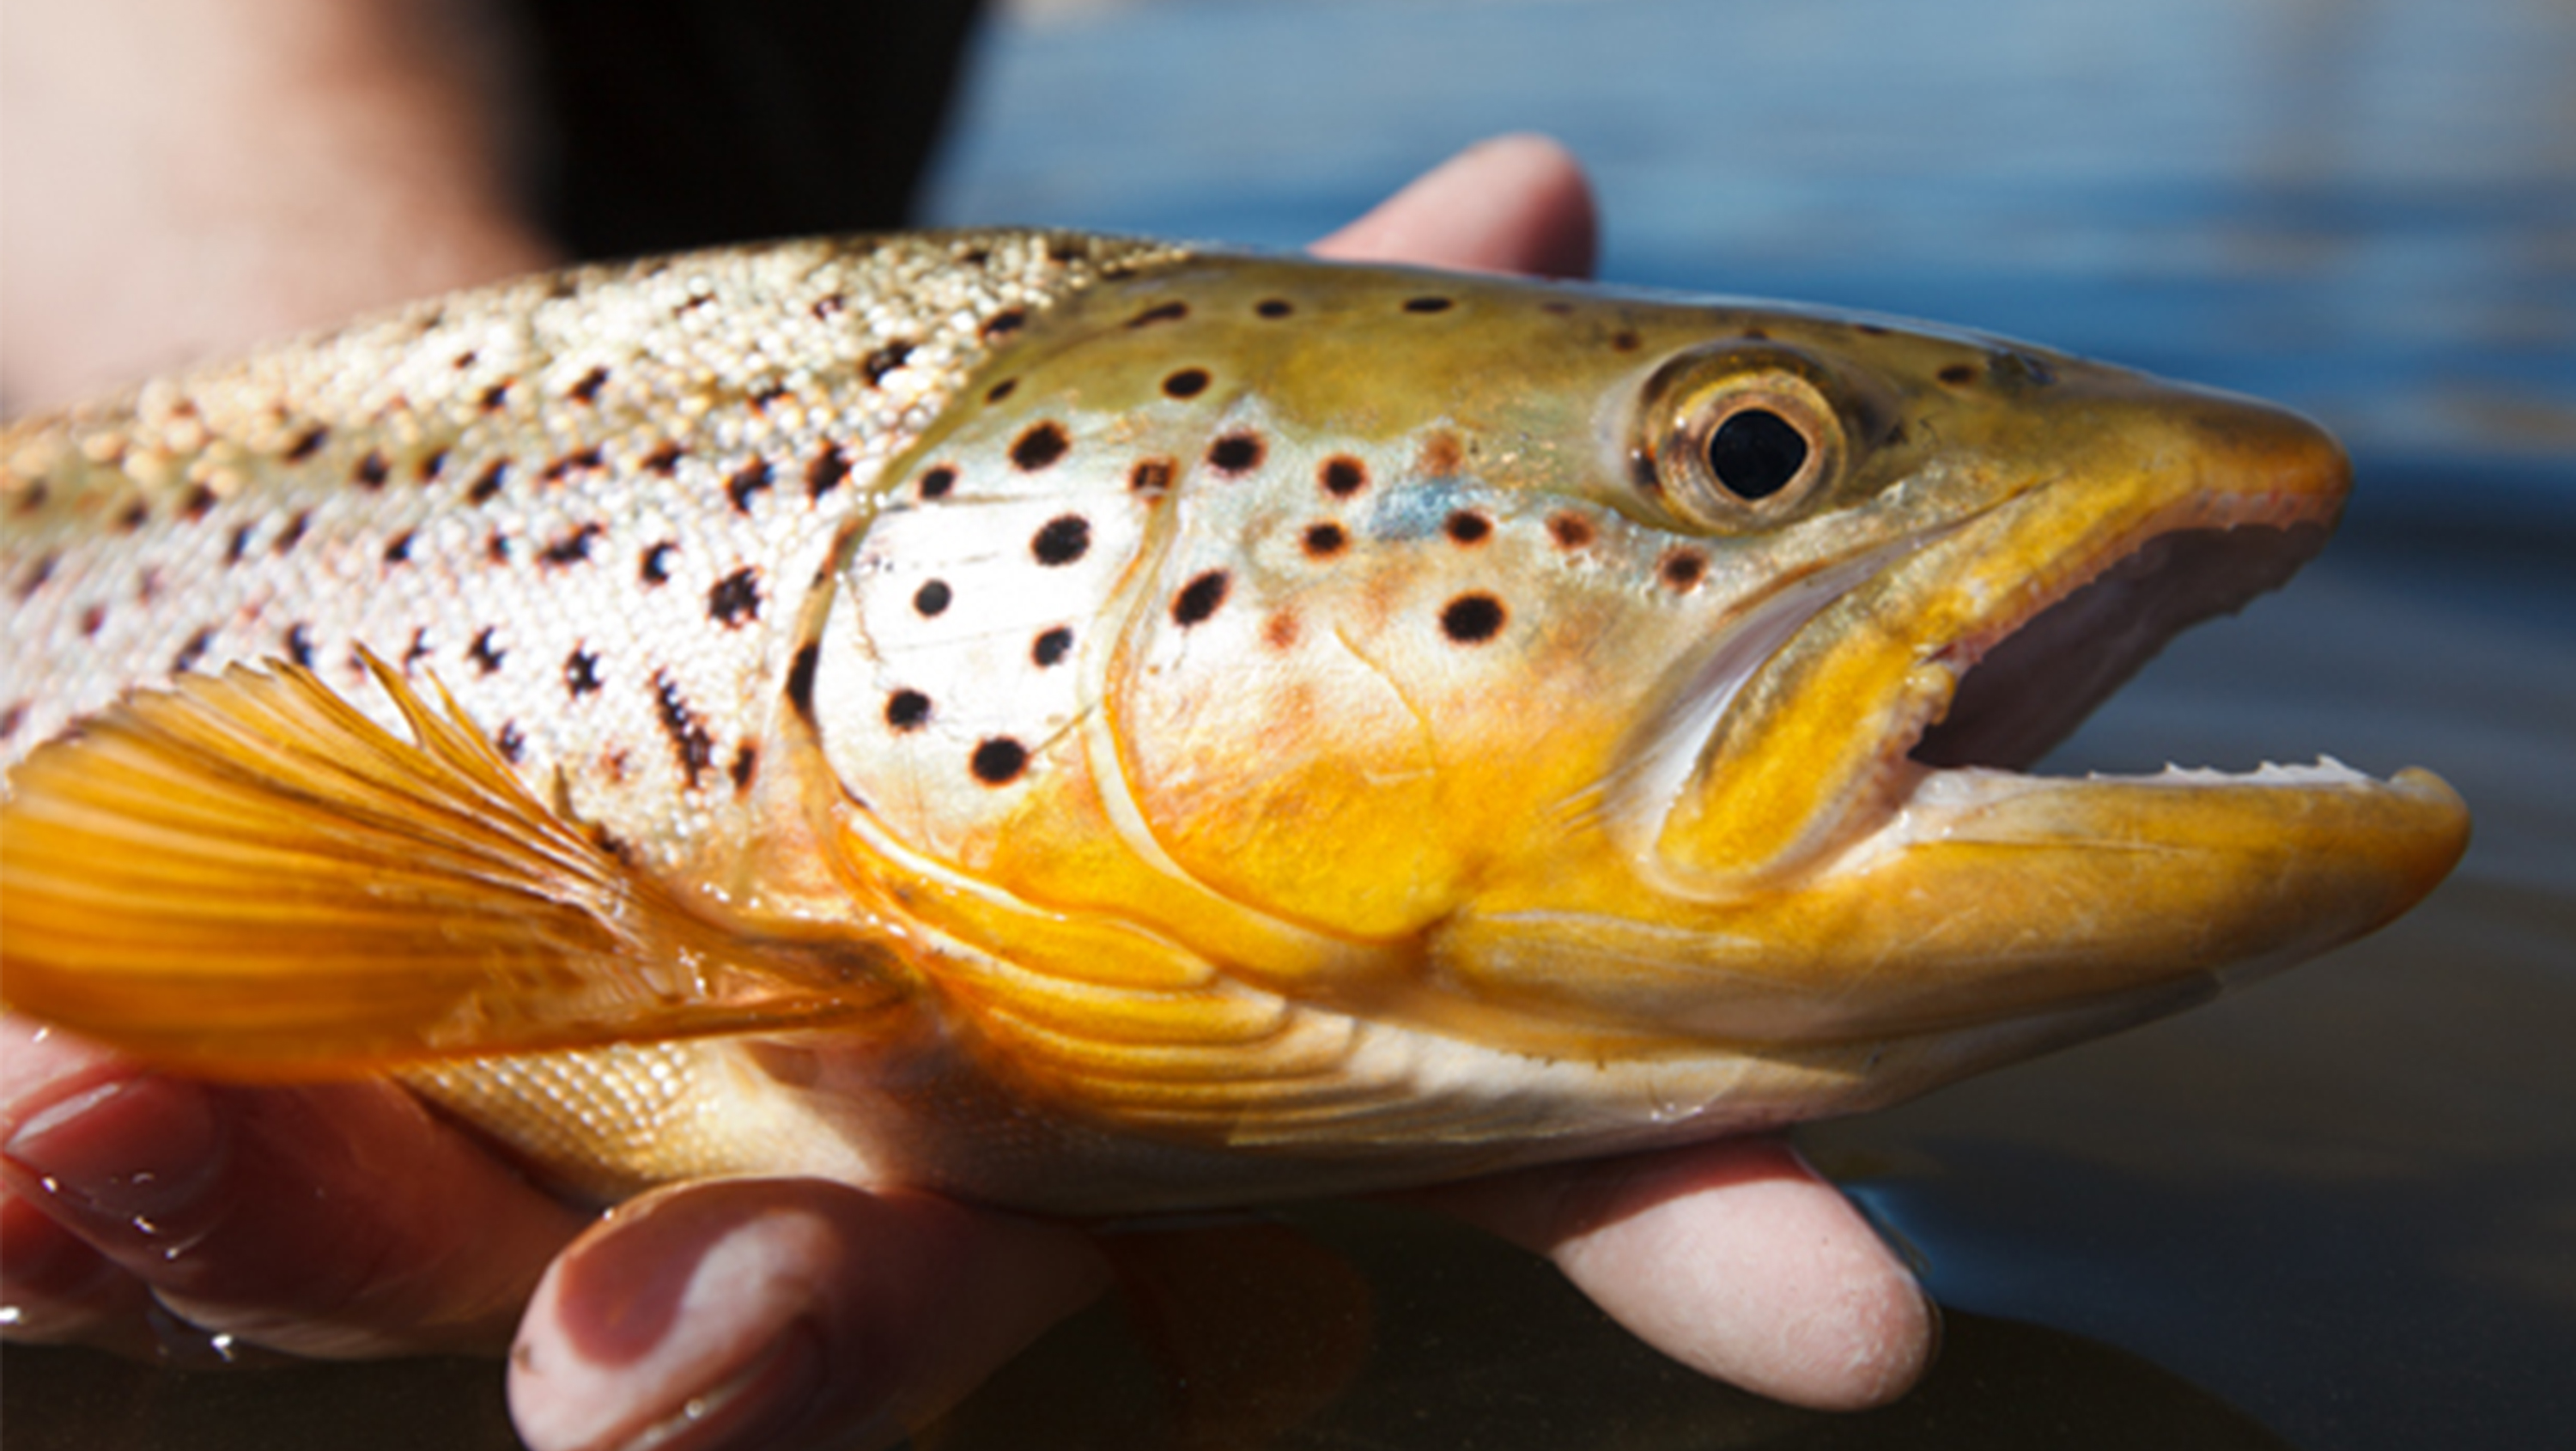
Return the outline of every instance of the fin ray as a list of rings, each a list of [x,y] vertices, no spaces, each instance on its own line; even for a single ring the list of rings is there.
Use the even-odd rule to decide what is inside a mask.
[[[302,668],[273,661],[137,693],[29,754],[12,772],[0,816],[0,983],[12,1006],[162,1060],[234,1076],[303,1077],[433,1058],[819,1023],[881,1005],[897,990],[887,952],[871,943],[755,942],[708,920],[529,793],[444,689],[434,708],[372,655],[365,662],[412,732],[404,742]]]

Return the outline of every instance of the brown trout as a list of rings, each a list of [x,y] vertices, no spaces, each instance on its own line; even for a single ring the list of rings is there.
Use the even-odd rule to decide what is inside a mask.
[[[2061,780],[2019,774],[2174,632],[2278,584],[2323,542],[2349,482],[2337,445],[2286,413],[1994,339],[1815,312],[1018,231],[792,243],[565,272],[437,301],[10,429],[0,450],[10,657],[1,703],[0,966],[12,1006],[190,1071],[252,1080],[395,1072],[576,1190],[607,1196],[690,1176],[805,1172],[1043,1210],[1110,1213],[1392,1185],[1737,1132],[1888,1103],[1967,1073],[2163,1013],[2377,927],[2428,892],[2464,849],[2466,812],[2429,774],[2374,780],[2338,765]]]

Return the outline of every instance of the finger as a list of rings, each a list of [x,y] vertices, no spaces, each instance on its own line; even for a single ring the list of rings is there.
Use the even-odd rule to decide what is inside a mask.
[[[1315,254],[1343,260],[1401,262],[1469,270],[1560,276],[1588,276],[1594,262],[1599,224],[1589,185],[1579,164],[1560,144],[1539,135],[1509,135],[1475,145],[1420,177],[1363,217],[1313,245]]]
[[[389,1082],[286,1088],[215,1087],[164,1077],[68,1035],[10,1021],[0,1027],[7,1066],[0,1090],[0,1183],[198,1326],[274,1348],[320,1357],[499,1347],[547,1260],[587,1219],[531,1187],[464,1135]]]
[[[1937,1315],[1907,1269],[1850,1203],[1779,1140],[1768,1137],[1727,1141],[1627,1159],[1535,1171],[1428,1192],[1420,1197],[1552,1257],[1568,1277],[1617,1321],[1666,1354],[1702,1372],[1782,1401],[1822,1409],[1860,1409],[1890,1402],[1914,1384],[1929,1364],[1936,1339]]]
[[[512,1355],[509,1398],[520,1433],[535,1451],[575,1451],[645,1445],[664,1451],[796,1445],[830,1436],[834,1445],[888,1444],[952,1404],[1040,1333],[1094,1297],[1109,1279],[1096,1250],[1078,1232],[909,1192],[871,1194],[821,1180],[715,1181],[677,1187],[621,1206],[561,1258],[536,1292]]]
[[[140,1357],[149,1355],[154,1345],[146,1317],[150,1299],[140,1282],[44,1215],[38,1207],[13,1195],[0,1195],[0,1338],[33,1343],[84,1344]]]

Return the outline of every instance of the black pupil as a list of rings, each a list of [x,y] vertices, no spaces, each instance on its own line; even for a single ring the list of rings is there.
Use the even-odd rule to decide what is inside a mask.
[[[1810,450],[1804,435],[1775,411],[1748,407],[1729,416],[1709,439],[1708,459],[1719,483],[1743,500],[1756,501],[1767,498],[1787,485],[1805,464]]]

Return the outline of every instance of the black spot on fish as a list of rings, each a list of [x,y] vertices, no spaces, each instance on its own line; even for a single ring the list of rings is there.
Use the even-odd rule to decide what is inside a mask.
[[[595,692],[601,688],[602,680],[598,673],[599,656],[577,645],[569,654],[564,664],[564,677],[568,694],[577,697]]]
[[[1031,654],[1033,662],[1040,667],[1051,667],[1061,662],[1072,648],[1073,634],[1069,628],[1059,626],[1048,630],[1039,635],[1033,643]]]
[[[1445,296],[1427,295],[1407,299],[1402,306],[1405,311],[1418,314],[1429,314],[1447,311],[1454,306],[1454,300]]]
[[[1293,304],[1284,299],[1270,298],[1259,301],[1255,306],[1256,313],[1263,318],[1276,320],[1289,316],[1294,310]]]
[[[819,643],[808,640],[798,651],[792,660],[785,687],[786,698],[798,715],[810,724],[814,719],[813,695],[819,662]]]
[[[684,451],[677,442],[665,440],[641,460],[643,468],[652,473],[664,477],[673,476]]]
[[[881,385],[885,377],[906,365],[915,345],[909,340],[895,340],[873,351],[862,360],[861,366],[871,386]]]
[[[299,511],[289,519],[288,523],[273,545],[273,552],[280,557],[291,552],[304,538],[309,527],[310,519],[309,511]]]
[[[539,561],[543,566],[558,567],[584,562],[589,558],[592,543],[605,533],[604,526],[594,521],[580,525],[569,533],[547,545],[540,554]]]
[[[432,450],[415,465],[415,478],[418,483],[426,484],[435,481],[443,473],[448,457],[447,449]]]
[[[1696,587],[1704,577],[1707,563],[1705,556],[1694,550],[1676,549],[1665,556],[1659,564],[1659,574],[1665,584],[1677,591],[1686,592]]]
[[[106,613],[105,605],[92,604],[84,609],[79,618],[79,630],[85,638],[95,636],[103,626]]]
[[[1213,615],[1225,600],[1229,587],[1229,577],[1224,570],[1209,570],[1193,578],[1176,597],[1172,609],[1172,617],[1177,624],[1185,628],[1201,623]]]
[[[456,370],[462,371],[472,368],[478,359],[478,353],[473,350],[467,350],[456,355],[452,360],[451,366]]]
[[[957,472],[953,467],[942,465],[933,467],[925,472],[919,482],[920,497],[926,501],[946,497],[952,490],[957,480]]]
[[[595,405],[599,394],[609,376],[608,370],[602,365],[591,369],[568,390],[567,397],[584,405]]]
[[[1977,371],[1973,365],[1965,363],[1953,363],[1940,368],[1936,375],[1943,384],[1964,387],[1976,381]]]
[[[1125,325],[1131,329],[1149,326],[1159,323],[1179,320],[1187,316],[1189,309],[1185,302],[1175,300],[1155,305],[1130,318]]]
[[[1319,482],[1326,492],[1338,498],[1349,498],[1365,488],[1368,482],[1367,469],[1361,461],[1348,455],[1336,455],[1324,461],[1319,470]]]
[[[756,775],[759,758],[758,748],[749,741],[738,744],[727,773],[738,795],[749,789]]]
[[[730,628],[737,628],[746,621],[757,618],[761,602],[757,568],[746,566],[726,576],[711,589],[709,596],[709,617]]]
[[[1028,752],[1022,744],[1008,737],[996,737],[985,740],[978,745],[971,759],[971,769],[976,777],[988,785],[997,786],[1007,784],[1021,775],[1027,764]]]
[[[1222,436],[1211,445],[1206,456],[1209,464],[1223,474],[1233,475],[1248,472],[1260,464],[1265,454],[1265,445],[1257,434],[1239,431]]]
[[[984,321],[979,330],[981,336],[989,341],[1017,330],[1026,323],[1026,315],[1024,309],[1012,308],[998,313]]]
[[[401,661],[404,674],[408,677],[417,662],[430,656],[433,652],[426,627],[416,627],[407,646]]]
[[[690,787],[695,788],[713,760],[713,742],[701,719],[687,703],[676,685],[665,672],[657,671],[652,678],[656,694],[658,718]]]
[[[1341,552],[1347,544],[1348,536],[1340,525],[1330,522],[1320,522],[1308,527],[1303,536],[1303,549],[1312,558],[1326,558]]]
[[[522,760],[525,748],[525,738],[513,721],[505,721],[496,733],[494,739],[495,748],[505,761],[514,765]]]
[[[410,551],[415,538],[415,532],[407,530],[395,537],[387,546],[383,554],[383,562],[389,566],[407,563],[410,558]]]
[[[748,400],[756,412],[765,411],[770,405],[790,396],[791,390],[783,383],[772,382],[751,393]]]
[[[295,623],[284,634],[284,644],[289,657],[296,666],[307,669],[313,668],[314,651],[308,627],[305,623]]]
[[[1550,534],[1557,544],[1566,549],[1578,549],[1590,544],[1596,535],[1591,521],[1576,513],[1561,511],[1550,516],[1547,523]]]
[[[353,470],[352,479],[358,486],[371,490],[380,490],[386,483],[390,473],[390,464],[380,451],[372,450],[361,458]]]
[[[927,723],[932,713],[932,703],[928,696],[916,690],[905,689],[894,692],[889,698],[885,710],[885,720],[890,728],[899,732],[913,731]]]
[[[1168,396],[1178,399],[1184,399],[1196,396],[1207,388],[1211,380],[1209,374],[1205,369],[1193,367],[1176,371],[1165,378],[1162,383],[1162,389]]]
[[[646,586],[655,586],[665,583],[670,579],[669,564],[678,547],[674,540],[654,543],[643,552],[639,569],[639,578]]]
[[[1132,491],[1143,493],[1158,493],[1170,489],[1176,470],[1176,464],[1172,459],[1156,457],[1139,461],[1130,469],[1129,484]]]
[[[228,541],[225,559],[227,565],[238,564],[246,553],[249,541],[256,525],[246,523],[236,527]]]
[[[1473,545],[1481,543],[1491,535],[1492,522],[1482,514],[1463,510],[1452,513],[1445,521],[1444,528],[1449,538],[1461,545]]]
[[[511,461],[503,457],[489,463],[468,490],[468,502],[478,505],[486,504],[500,493],[506,482]]]
[[[127,506],[118,516],[117,523],[120,530],[130,533],[140,530],[150,519],[148,504],[139,498]]]
[[[1060,566],[1078,561],[1086,554],[1090,545],[1090,527],[1087,519],[1079,515],[1067,514],[1048,521],[1031,540],[1031,553],[1042,566]]]
[[[291,463],[305,461],[321,450],[328,437],[328,428],[315,425],[302,433],[288,446],[283,455],[284,460]]]
[[[846,303],[842,293],[832,293],[816,301],[809,310],[812,316],[819,321],[828,321],[845,310]]]
[[[913,600],[916,611],[925,617],[934,617],[947,610],[953,598],[953,590],[943,581],[934,579],[921,586],[915,593]]]
[[[1611,337],[1611,346],[1617,352],[1634,352],[1642,346],[1642,339],[1636,332],[1629,330],[1621,330]]]
[[[1490,594],[1472,593],[1457,597],[1445,606],[1440,617],[1443,632],[1453,641],[1464,644],[1481,643],[1497,635],[1505,622],[1505,611],[1501,602]]]
[[[50,552],[38,558],[23,579],[15,592],[16,599],[22,603],[30,599],[50,581],[58,566],[59,556]]]
[[[216,497],[211,489],[201,483],[191,487],[183,499],[180,508],[181,515],[192,522],[202,520],[216,502]]]
[[[188,638],[174,658],[171,667],[173,673],[183,673],[191,671],[209,653],[216,631],[211,626],[198,630]]]
[[[24,489],[14,502],[13,506],[16,513],[23,516],[34,514],[43,508],[51,493],[46,482],[40,479]]]
[[[468,657],[478,668],[480,674],[488,676],[500,670],[508,652],[495,644],[495,627],[486,627],[478,633],[469,648]]]
[[[573,471],[600,468],[603,462],[602,450],[596,446],[554,459],[541,473],[541,483],[558,484]]]
[[[14,736],[22,724],[26,713],[26,705],[22,702],[12,704],[4,710],[0,710],[0,739],[6,739]]]
[[[1024,471],[1035,471],[1048,467],[1062,458],[1069,449],[1069,440],[1061,424],[1050,420],[1034,424],[1022,433],[1011,446],[1010,455],[1015,466]]]
[[[498,411],[506,405],[512,384],[511,380],[504,380],[488,386],[482,393],[479,400],[481,410],[487,413]]]
[[[754,495],[772,487],[772,472],[766,460],[754,459],[733,475],[727,485],[727,494],[736,511],[745,514],[750,512]]]
[[[984,400],[989,404],[998,403],[1008,398],[1016,390],[1018,383],[1016,379],[1005,379],[988,390]]]
[[[850,474],[850,465],[846,455],[838,445],[825,443],[809,463],[806,473],[808,499],[818,500],[838,487]]]

